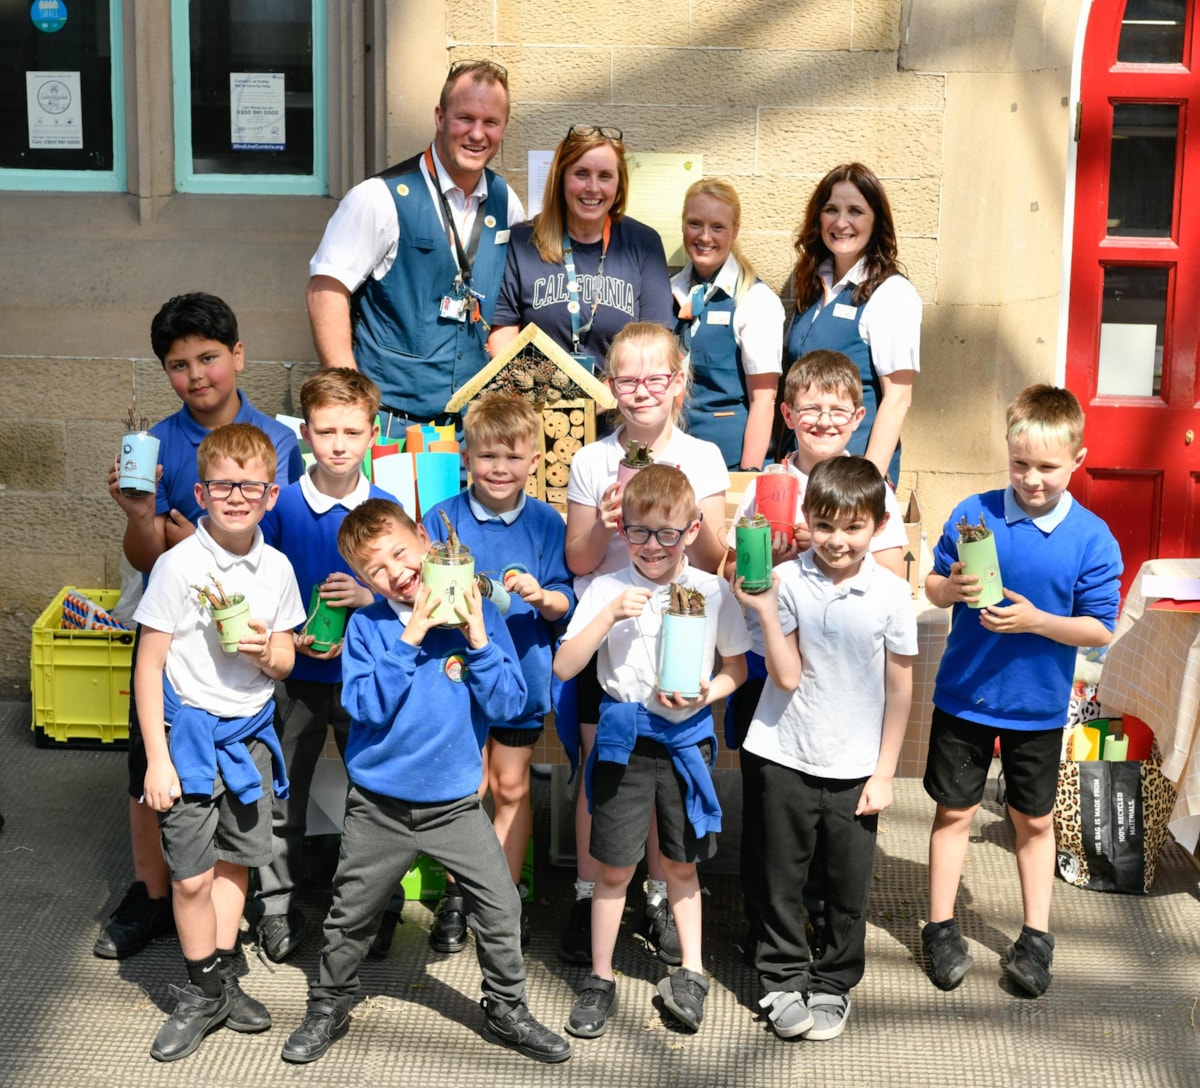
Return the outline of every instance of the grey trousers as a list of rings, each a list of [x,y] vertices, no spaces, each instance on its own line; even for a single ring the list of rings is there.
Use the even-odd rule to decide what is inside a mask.
[[[525,964],[519,945],[520,900],[499,841],[477,795],[443,803],[411,804],[352,785],[349,791],[331,907],[325,921],[318,984],[310,988],[309,1001],[332,1001],[347,1009],[360,986],[357,973],[392,891],[419,853],[428,855],[454,873],[464,894],[476,936],[476,949],[490,1014],[500,1016],[525,1003]]]
[[[343,759],[351,721],[341,702],[341,683],[286,680],[276,682],[276,705],[275,728],[279,737],[290,782],[289,798],[275,800],[272,815],[273,862],[258,870],[257,883],[247,915],[256,919],[263,916],[288,913],[298,892],[303,864],[303,849],[311,784],[315,770],[325,744],[328,726],[332,725],[336,744]]]

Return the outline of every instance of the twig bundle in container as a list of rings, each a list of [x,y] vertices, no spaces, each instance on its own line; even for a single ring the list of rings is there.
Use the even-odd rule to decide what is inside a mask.
[[[676,694],[688,698],[699,697],[706,663],[706,600],[702,592],[677,583],[670,583],[670,606],[663,619],[659,651],[657,688],[665,694]]]
[[[456,610],[457,602],[467,600],[475,577],[474,560],[468,547],[461,542],[451,521],[444,510],[439,512],[447,531],[446,541],[432,543],[422,562],[421,580],[435,600],[431,616],[441,627],[462,627],[463,622]]]
[[[617,483],[622,488],[643,468],[652,463],[649,444],[631,439],[618,466]]]
[[[1001,602],[1004,598],[994,534],[987,526],[985,517],[981,511],[979,525],[969,524],[964,516],[955,527],[958,535],[958,557],[964,564],[964,573],[979,578],[980,590],[978,598],[969,604],[971,608],[980,609]]]
[[[244,636],[252,633],[248,603],[241,593],[228,594],[214,574],[209,574],[213,586],[191,585],[197,592],[199,601],[207,607],[214,621],[222,651],[232,656],[238,652],[238,644]]]
[[[160,445],[159,439],[148,432],[149,424],[147,419],[136,415],[135,409],[131,406],[127,414],[118,467],[119,473],[118,486],[122,494],[133,497],[154,494],[157,483],[157,468]]]
[[[745,593],[756,594],[769,589],[772,583],[773,560],[772,547],[772,525],[763,514],[756,514],[752,517],[740,517],[735,526],[736,574],[743,579],[742,588]]]

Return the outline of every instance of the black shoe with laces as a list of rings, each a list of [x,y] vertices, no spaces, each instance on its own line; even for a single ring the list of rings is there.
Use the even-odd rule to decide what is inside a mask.
[[[607,980],[595,975],[591,975],[583,982],[565,1028],[570,1034],[584,1038],[594,1038],[603,1035],[606,1030],[609,1017],[617,1010],[618,1004],[615,981]]]
[[[1022,932],[1014,943],[1009,945],[1005,953],[1006,973],[1025,991],[1035,997],[1040,996],[1048,990],[1052,979],[1051,967],[1053,962],[1054,938],[1050,933],[1038,934],[1023,926]]]
[[[285,914],[265,914],[258,922],[258,944],[263,953],[273,962],[282,962],[292,955],[299,947],[304,935],[305,929],[303,914],[297,908],[293,908]]]
[[[693,1032],[698,1030],[704,1015],[704,1002],[709,990],[708,980],[702,975],[689,969],[682,967],[658,982],[658,990],[668,1010],[686,1027]]]
[[[468,929],[467,925],[465,900],[461,891],[456,885],[450,885],[436,908],[434,923],[429,938],[432,948],[441,953],[451,954],[463,951],[466,947]]]
[[[667,900],[663,899],[656,905],[646,904],[643,919],[643,933],[651,949],[663,963],[677,967],[682,961],[681,948],[673,914]]]
[[[336,1040],[346,1034],[349,1024],[349,1012],[332,1001],[310,1001],[302,1024],[290,1034],[282,1049],[281,1056],[284,1061],[298,1064],[311,1062],[320,1058]]]
[[[923,927],[921,937],[929,975],[936,986],[948,992],[960,984],[974,962],[967,949],[967,945],[956,924],[944,926],[931,922]]]
[[[576,898],[572,904],[566,925],[560,939],[559,950],[559,959],[569,963],[590,964],[592,959],[591,938],[591,915],[592,897]]]
[[[236,963],[221,955],[218,961],[218,967],[224,991],[230,1002],[228,1013],[224,1023],[231,1030],[244,1033],[258,1033],[269,1029],[272,1025],[272,1019],[269,1012],[263,1004],[241,990],[237,972]]]
[[[151,900],[144,882],[136,881],[131,884],[122,900],[104,926],[95,942],[93,950],[95,956],[107,959],[122,959],[141,951],[153,940],[174,935],[175,927],[170,896]]]
[[[531,1059],[546,1063],[559,1063],[571,1057],[571,1043],[538,1022],[523,1004],[500,1017],[492,1014],[488,997],[480,1001],[485,1013],[483,1035],[488,1041],[510,1048]]]
[[[226,1019],[230,1009],[230,995],[223,989],[220,997],[207,997],[199,986],[190,983],[186,987],[170,986],[169,990],[176,998],[176,1006],[171,1015],[158,1031],[150,1051],[152,1057],[163,1062],[178,1060],[188,1056],[198,1048],[205,1035],[219,1027]]]

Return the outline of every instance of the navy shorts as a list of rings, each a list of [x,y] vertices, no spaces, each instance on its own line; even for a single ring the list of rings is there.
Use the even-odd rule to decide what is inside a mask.
[[[954,716],[934,707],[924,783],[927,793],[939,804],[952,809],[972,808],[982,800],[996,740],[1000,738],[1000,750],[1008,806],[1027,816],[1038,817],[1049,814],[1054,809],[1061,756],[1063,728],[1028,730],[1007,729],[971,722]]]

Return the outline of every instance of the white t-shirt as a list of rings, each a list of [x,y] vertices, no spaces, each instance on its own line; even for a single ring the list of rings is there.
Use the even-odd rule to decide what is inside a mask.
[[[883,530],[871,541],[870,552],[879,552],[893,547],[907,547],[907,533],[904,527],[903,516],[897,499],[891,487],[886,485],[885,508],[889,518]],[[743,493],[736,512],[727,534],[726,544],[731,550],[736,548],[735,525],[741,517],[755,515],[756,479],[750,481]],[[803,503],[809,477],[794,466],[794,455],[783,462],[787,472],[799,480],[799,484],[794,519],[794,524],[806,524],[803,512]],[[843,456],[850,456],[844,450]]]
[[[211,585],[215,576],[228,595],[243,594],[250,604],[250,618],[264,622],[268,632],[290,630],[304,621],[306,614],[291,565],[281,552],[265,544],[258,528],[249,554],[238,557],[214,542],[207,529],[208,517],[201,517],[196,532],[162,554],[155,563],[134,618],[140,624],[172,635],[165,672],[183,705],[200,708],[219,717],[242,717],[256,714],[274,694],[274,682],[244,654],[224,654],[209,608],[199,601],[193,585]]]
[[[693,488],[698,503],[710,496],[723,493],[730,487],[730,477],[720,448],[713,443],[695,438],[673,425],[671,436],[663,449],[654,455],[654,462],[677,466],[687,477]],[[615,482],[626,445],[623,427],[599,441],[586,445],[576,453],[571,463],[567,492],[567,501],[599,509],[604,491]],[[621,569],[629,564],[628,548],[620,535],[614,533],[600,564],[592,573],[575,578],[576,595],[581,597],[594,575]]]
[[[604,691],[619,702],[640,702],[651,712],[678,723],[696,713],[689,709],[668,709],[655,700],[655,690],[663,616],[669,606],[669,588],[647,580],[629,563],[621,570],[596,576],[580,599],[563,640],[567,641],[579,633],[607,604],[632,587],[647,588],[655,593],[639,617],[618,621],[600,645],[597,660],[597,677]],[[690,566],[687,562],[676,582],[703,593],[707,602],[704,659],[707,664],[703,679],[710,680],[715,650],[724,660],[750,650],[750,639],[741,609],[723,579]]]
[[[868,553],[857,576],[836,585],[815,565],[811,550],[776,568],[780,579],[779,600],[780,624],[785,635],[797,630],[802,666],[801,682],[795,691],[783,691],[768,676],[743,747],[757,756],[802,772],[833,779],[854,779],[872,776],[878,763],[885,706],[885,651],[909,657],[917,653],[917,627],[909,583],[877,565]]]
[[[318,249],[310,261],[310,276],[331,276],[353,293],[370,275],[379,281],[387,274],[394,262],[399,241],[399,224],[394,200],[384,180],[374,177],[361,181],[345,195],[329,221]],[[433,156],[440,186],[447,198],[459,236],[467,244],[481,200],[487,193],[486,175],[482,175],[474,191],[467,195],[453,183],[435,151]],[[524,222],[526,217],[522,202],[511,184],[508,188],[508,227]],[[443,211],[423,158],[419,167],[440,219]]]

